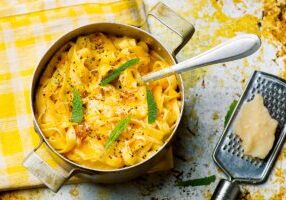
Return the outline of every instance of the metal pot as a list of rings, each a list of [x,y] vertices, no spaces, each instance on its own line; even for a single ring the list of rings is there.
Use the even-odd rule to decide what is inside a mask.
[[[110,170],[99,170],[86,167],[73,162],[59,153],[52,147],[40,128],[35,117],[35,110],[34,106],[35,100],[35,94],[40,77],[47,65],[47,64],[56,52],[69,41],[79,36],[99,32],[127,36],[144,41],[156,51],[171,65],[175,63],[175,57],[176,55],[192,36],[194,32],[194,27],[184,19],[180,17],[173,11],[162,3],[158,3],[150,12],[147,17],[153,16],[170,29],[182,38],[182,42],[171,52],[166,49],[162,44],[149,33],[140,28],[122,24],[114,23],[97,23],[84,26],[76,29],[66,34],[56,41],[48,50],[40,61],[34,73],[31,89],[31,103],[34,119],[34,126],[36,131],[42,139],[38,147],[28,155],[23,164],[29,171],[43,182],[47,186],[55,192],[62,186],[64,182],[74,175],[80,176],[94,182],[103,183],[113,183],[126,181],[136,177],[145,173],[164,155],[174,136],[182,116],[184,105],[182,101],[180,118],[177,122],[176,126],[169,138],[161,148],[154,155],[142,162],[135,165],[120,169]],[[58,165],[56,168],[49,165],[44,159],[40,157],[39,149],[45,145],[57,163]],[[184,89],[181,76],[177,75],[182,96],[184,100]]]

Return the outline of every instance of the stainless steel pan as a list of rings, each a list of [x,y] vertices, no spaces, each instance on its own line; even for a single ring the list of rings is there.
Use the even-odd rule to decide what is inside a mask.
[[[81,35],[92,34],[90,33],[101,32],[111,34],[128,36],[134,38],[145,41],[149,46],[155,50],[171,65],[176,64],[175,57],[176,55],[192,36],[194,32],[194,27],[184,19],[180,17],[173,11],[162,3],[158,3],[151,11],[148,16],[152,16],[156,18],[162,23],[182,38],[181,42],[176,48],[171,51],[167,50],[163,45],[148,32],[140,28],[128,25],[113,23],[98,23],[92,24],[78,28],[66,34],[56,41],[47,51],[37,66],[33,76],[31,91],[31,103],[34,119],[34,126],[36,131],[42,139],[38,147],[34,149],[34,151],[28,155],[23,164],[29,171],[43,182],[47,186],[55,192],[62,186],[64,182],[74,175],[81,176],[92,181],[102,183],[112,183],[126,181],[136,177],[145,173],[153,166],[156,161],[162,157],[173,139],[183,113],[184,101],[182,101],[180,117],[170,137],[160,149],[159,151],[145,161],[132,166],[120,169],[110,170],[99,170],[86,167],[73,162],[56,151],[49,143],[39,126],[35,117],[35,110],[34,106],[35,102],[35,94],[39,80],[48,63],[55,53],[68,42]],[[56,161],[57,166],[52,166],[41,157],[41,156],[38,150],[46,146]],[[182,96],[182,100],[184,99],[184,89],[181,76],[177,75]]]

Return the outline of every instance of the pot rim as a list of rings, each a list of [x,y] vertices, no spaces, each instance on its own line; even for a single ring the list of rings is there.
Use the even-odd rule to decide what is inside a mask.
[[[79,170],[96,173],[109,173],[120,172],[132,169],[142,165],[152,159],[164,149],[168,146],[174,137],[182,118],[184,109],[184,86],[182,77],[180,74],[176,74],[179,83],[179,87],[181,91],[181,107],[179,119],[178,119],[172,132],[162,146],[152,155],[148,158],[144,160],[133,165],[121,168],[115,169],[107,169],[109,170],[92,168],[85,166],[81,165],[69,159],[60,153],[51,145],[46,137],[43,133],[36,119],[35,111],[34,107],[35,99],[35,95],[38,83],[48,63],[54,55],[59,49],[58,48],[45,64],[39,75],[37,77],[36,73],[39,67],[42,63],[43,59],[47,54],[49,52],[54,48],[58,42],[67,36],[67,35],[85,28],[91,26],[89,27],[95,26],[99,26],[103,24],[122,26],[128,29],[134,29],[140,32],[147,34],[150,38],[167,52],[170,57],[173,64],[178,62],[176,60],[167,48],[158,40],[150,33],[140,28],[130,25],[120,23],[110,22],[99,22],[97,23],[93,23],[78,27],[69,31],[58,38],[45,52],[42,56],[35,69],[32,76],[30,103],[30,106],[32,110],[34,125],[36,131],[41,138],[47,145],[52,152],[64,161],[72,166],[73,170]],[[77,35],[73,37],[76,38],[82,35],[86,34],[82,33]],[[92,34],[91,32],[87,34]],[[108,33],[108,29],[106,32]]]

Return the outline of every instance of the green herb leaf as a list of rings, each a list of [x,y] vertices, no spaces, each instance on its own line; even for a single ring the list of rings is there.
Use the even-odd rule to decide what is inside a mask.
[[[147,92],[147,97],[148,113],[148,123],[150,124],[155,122],[157,115],[157,106],[155,101],[151,90],[147,88],[146,94]]]
[[[132,59],[126,62],[112,72],[112,73],[102,80],[101,81],[100,85],[103,86],[105,86],[112,81],[118,77],[124,70],[133,65],[134,65],[139,62],[139,58],[135,58],[133,59]]]
[[[127,127],[131,120],[131,118],[129,117],[127,117],[123,119],[118,122],[115,127],[110,134],[108,139],[106,143],[105,142],[105,147],[106,149],[110,147],[112,144],[119,136]]]
[[[231,117],[238,102],[237,100],[234,100],[229,107],[229,108],[225,117],[224,124],[224,128],[225,128],[230,119],[230,117]]]
[[[216,180],[216,176],[214,175],[211,176],[197,179],[194,179],[185,181],[181,181],[176,183],[176,186],[197,186],[208,185],[215,181]]]
[[[72,109],[72,115],[71,120],[72,122],[81,123],[83,119],[83,114],[84,110],[83,109],[83,105],[80,93],[78,92],[80,91],[74,90],[73,92]]]

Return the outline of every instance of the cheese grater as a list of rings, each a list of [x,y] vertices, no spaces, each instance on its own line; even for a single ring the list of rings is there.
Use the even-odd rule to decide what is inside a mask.
[[[255,71],[250,80],[232,115],[214,151],[213,156],[215,162],[223,171],[228,176],[227,180],[224,179],[220,181],[212,197],[213,200],[229,200],[236,199],[240,192],[238,183],[258,184],[264,182],[267,178],[280,151],[283,145],[286,134],[286,81],[273,75],[262,72]],[[253,99],[256,94],[261,94],[264,100],[264,104],[267,108],[272,118],[276,119],[278,122],[278,126],[275,135],[275,140],[271,150],[265,159],[259,159],[244,155],[244,151],[241,144],[241,140],[234,132],[234,123],[243,104]]]

